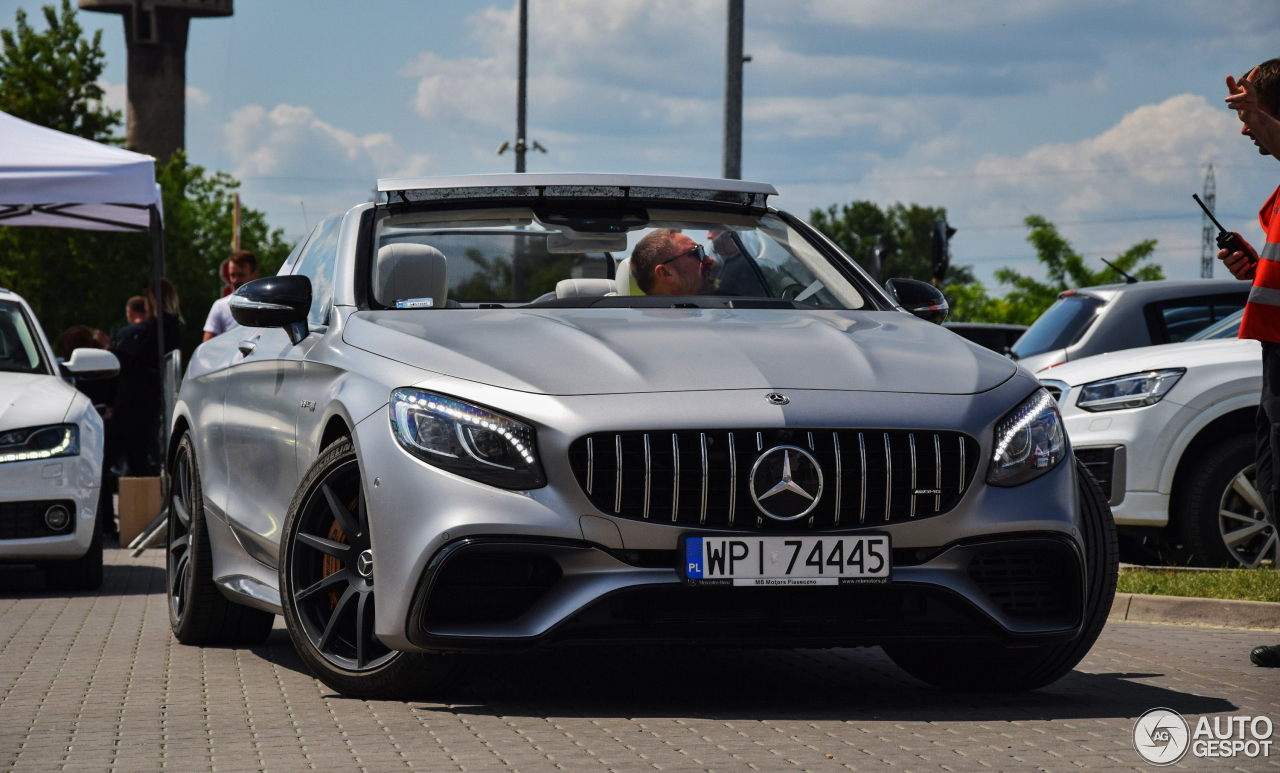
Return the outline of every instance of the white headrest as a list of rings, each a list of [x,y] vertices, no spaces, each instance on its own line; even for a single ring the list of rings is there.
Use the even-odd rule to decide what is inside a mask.
[[[398,301],[403,301],[431,299],[430,307],[440,308],[444,306],[447,299],[448,286],[446,257],[440,250],[428,245],[413,243],[393,243],[381,247],[378,252],[374,275],[375,296],[379,302],[387,306],[395,307]],[[426,303],[419,303],[418,307],[428,307]]]
[[[600,297],[615,291],[616,285],[615,280],[598,278],[570,278],[557,282],[555,293],[557,298],[590,297]]]
[[[620,296],[640,296],[645,294],[636,284],[633,279],[630,270],[630,258],[626,258],[619,263],[616,269],[616,293]]]

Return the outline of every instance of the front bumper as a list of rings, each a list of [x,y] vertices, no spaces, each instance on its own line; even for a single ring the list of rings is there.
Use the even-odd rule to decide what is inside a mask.
[[[895,550],[894,578],[889,584],[808,588],[717,588],[684,586],[674,568],[637,565],[678,561],[675,551],[610,551],[588,543],[504,537],[467,538],[450,543],[433,558],[417,589],[406,632],[415,648],[436,652],[519,650],[550,645],[610,642],[683,642],[792,647],[865,646],[898,641],[972,640],[1030,644],[1064,640],[1078,635],[1084,606],[1084,564],[1074,543],[1057,535],[1039,534],[975,540],[948,546],[922,562],[913,549]],[[520,563],[550,565],[551,572],[524,572],[525,584],[514,583],[509,568]]]
[[[7,463],[0,465],[0,522],[0,563],[23,563],[54,560],[72,560],[83,556],[88,550],[92,539],[100,488],[94,465],[82,455],[57,459]],[[6,538],[2,535],[23,535],[33,533],[27,521],[32,517],[30,503],[43,503],[34,517],[40,518],[44,506],[55,502],[64,503],[74,516],[65,533],[49,536]]]
[[[663,415],[665,427],[806,426],[956,429],[979,440],[983,462],[958,507],[942,515],[878,527],[890,534],[894,548],[917,558],[895,564],[894,582],[882,593],[905,595],[896,605],[918,603],[919,593],[956,600],[958,613],[981,637],[1072,636],[1076,622],[1061,619],[1028,623],[1003,614],[984,592],[965,578],[961,548],[978,540],[1031,535],[1060,539],[1080,549],[1074,468],[1067,462],[1034,481],[1010,489],[983,485],[994,423],[1035,388],[1017,379],[982,395],[931,395],[787,391],[792,403],[784,409],[768,404],[764,391],[565,397],[518,394],[442,378],[431,381],[431,389],[486,405],[500,406],[537,427],[539,449],[550,485],[533,491],[505,491],[470,481],[426,464],[404,452],[391,435],[386,407],[357,424],[354,435],[368,497],[378,601],[374,632],[388,647],[408,651],[531,645],[560,637],[589,612],[623,598],[623,607],[663,609],[687,600],[671,562],[652,559],[662,551],[674,551],[688,525],[621,519],[599,511],[589,501],[569,468],[568,449],[574,439],[593,431],[647,429],[642,422]],[[525,614],[470,629],[451,627],[423,630],[419,621],[430,565],[461,540],[494,538],[553,545],[552,554],[563,572],[558,585]],[[843,643],[889,635],[863,628],[834,636]],[[929,612],[913,635],[929,635],[927,622],[939,620]],[[622,636],[635,636],[645,626],[622,627],[612,626]],[[880,591],[870,590],[858,598],[875,598]],[[788,594],[776,594],[785,609]]]

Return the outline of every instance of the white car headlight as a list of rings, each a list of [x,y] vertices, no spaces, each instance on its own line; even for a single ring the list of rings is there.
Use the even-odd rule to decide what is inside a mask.
[[[79,435],[78,426],[73,423],[18,429],[0,432],[0,464],[79,455]]]
[[[1001,420],[995,429],[995,449],[987,478],[988,484],[1005,487],[1019,485],[1047,473],[1059,464],[1067,454],[1066,440],[1061,417],[1053,398],[1045,389],[1039,389]]]
[[[1096,412],[1148,406],[1159,402],[1177,382],[1185,372],[1185,368],[1173,368],[1132,374],[1085,384],[1080,391],[1075,405],[1084,410]]]
[[[394,435],[406,450],[426,463],[487,484],[506,489],[523,490],[538,488],[547,485],[537,455],[535,433],[531,426],[481,407],[452,398],[413,388],[401,388],[393,391],[390,401],[390,417]]]

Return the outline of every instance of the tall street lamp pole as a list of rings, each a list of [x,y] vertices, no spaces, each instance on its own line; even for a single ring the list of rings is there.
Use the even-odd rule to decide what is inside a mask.
[[[515,147],[516,173],[524,173],[526,169],[525,161],[526,147],[526,108],[527,86],[528,26],[528,0],[519,0],[518,90],[517,105],[517,134]]]
[[[743,0],[727,0],[728,8],[726,51],[724,114],[724,131],[722,155],[722,177],[729,179],[741,179],[741,163],[743,84],[743,37],[744,9]]]

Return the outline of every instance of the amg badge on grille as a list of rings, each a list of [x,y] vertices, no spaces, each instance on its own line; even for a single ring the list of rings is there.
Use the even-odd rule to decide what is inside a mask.
[[[789,521],[802,518],[814,510],[822,496],[823,480],[820,465],[810,453],[797,446],[781,445],[772,448],[762,454],[752,467],[750,478],[750,493],[760,511],[771,518],[781,521]]]

